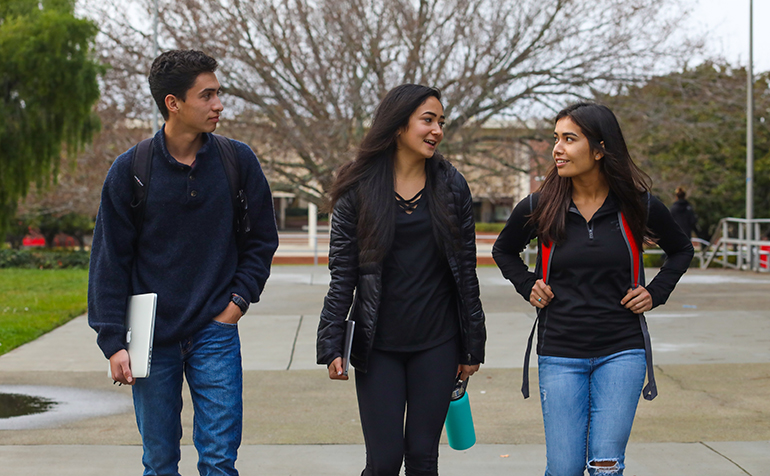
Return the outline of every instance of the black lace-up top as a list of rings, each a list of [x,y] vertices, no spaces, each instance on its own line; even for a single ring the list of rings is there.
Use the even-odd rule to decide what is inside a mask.
[[[415,351],[427,349],[445,342],[459,333],[455,285],[445,256],[435,241],[427,198],[421,191],[409,200],[396,194],[394,206],[397,206],[395,233],[392,248],[383,262],[382,294],[373,347],[381,350],[400,351]]]
[[[418,202],[422,196],[424,189],[422,189],[412,198],[407,200],[402,197],[397,193],[395,193],[397,205],[404,211],[410,214],[416,210]]]

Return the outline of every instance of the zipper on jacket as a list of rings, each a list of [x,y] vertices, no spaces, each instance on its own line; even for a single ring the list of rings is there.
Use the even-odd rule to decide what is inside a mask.
[[[591,221],[586,221],[586,226],[588,234],[589,240],[594,240],[594,230],[593,219],[595,216],[591,218]],[[585,220],[585,219],[580,212],[575,206],[571,206],[568,211],[576,214]]]
[[[593,241],[594,237],[594,218],[596,218],[596,214],[594,212],[594,216],[591,217],[591,221],[586,221],[586,229],[588,232],[588,239]],[[572,205],[574,206],[569,207],[569,211],[575,214],[584,220],[583,214],[578,210],[576,206]]]

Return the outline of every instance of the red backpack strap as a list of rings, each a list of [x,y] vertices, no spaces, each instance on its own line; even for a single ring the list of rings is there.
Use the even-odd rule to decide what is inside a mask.
[[[621,232],[628,248],[631,259],[631,274],[632,290],[643,284],[643,251],[636,242],[625,218],[622,212],[618,212],[618,216]],[[651,341],[648,328],[644,314],[642,313],[639,318],[644,341],[648,383],[642,390],[643,397],[647,400],[652,400],[658,395],[654,373],[652,356]]]
[[[634,238],[626,219],[622,212],[618,212],[618,218],[621,225],[621,232],[628,248],[629,254],[631,258],[631,276],[632,288],[634,289],[642,283],[642,253]]]

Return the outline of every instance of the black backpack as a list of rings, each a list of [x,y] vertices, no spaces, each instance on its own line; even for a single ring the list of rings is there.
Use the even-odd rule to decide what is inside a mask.
[[[225,170],[232,198],[235,219],[234,226],[239,243],[241,238],[250,231],[250,221],[247,213],[248,207],[247,198],[240,179],[240,169],[234,146],[230,140],[220,135],[211,134],[216,145]],[[146,199],[151,179],[151,174],[153,154],[153,138],[149,138],[142,141],[135,147],[132,159],[132,178],[133,200],[131,204],[133,211],[133,218],[138,236],[142,228],[146,206]]]

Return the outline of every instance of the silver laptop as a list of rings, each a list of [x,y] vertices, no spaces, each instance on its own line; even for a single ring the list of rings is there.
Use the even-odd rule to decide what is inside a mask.
[[[131,296],[127,307],[126,328],[126,340],[130,361],[131,372],[134,378],[147,378],[150,374],[151,362],[154,333],[157,298],[157,294],[152,293]],[[109,374],[111,378],[111,368]]]

